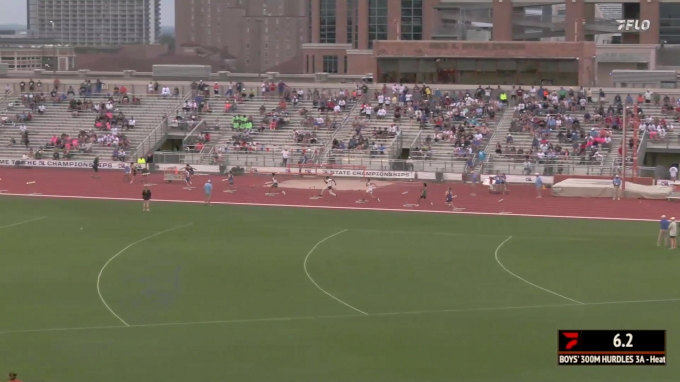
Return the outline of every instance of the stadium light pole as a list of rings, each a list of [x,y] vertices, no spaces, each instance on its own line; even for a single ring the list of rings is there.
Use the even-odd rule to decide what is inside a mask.
[[[622,191],[626,192],[625,191],[626,185],[626,174],[625,169],[626,165],[627,145],[627,117],[628,107],[624,104],[623,126],[622,137],[622,167],[621,165],[622,173]]]

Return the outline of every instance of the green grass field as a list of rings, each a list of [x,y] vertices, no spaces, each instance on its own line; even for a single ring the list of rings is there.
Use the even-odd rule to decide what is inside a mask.
[[[151,213],[142,213],[140,203],[91,201],[1,199],[0,227],[42,217],[47,218],[0,229],[2,246],[0,299],[5,311],[0,320],[0,372],[16,371],[24,381],[176,381],[188,379],[207,381],[678,381],[680,358],[679,301],[618,303],[625,301],[680,299],[680,253],[656,248],[655,224],[494,216],[474,216],[223,206],[205,207],[193,204],[154,204]],[[668,367],[557,367],[557,329],[668,329]],[[495,257],[510,271],[534,284],[584,304],[579,304],[532,286],[505,271]],[[112,314],[100,299],[96,285],[102,267],[115,255],[101,274],[99,289]],[[304,266],[318,286],[347,305],[320,291],[307,276]],[[151,235],[190,223],[194,224],[143,240]]]

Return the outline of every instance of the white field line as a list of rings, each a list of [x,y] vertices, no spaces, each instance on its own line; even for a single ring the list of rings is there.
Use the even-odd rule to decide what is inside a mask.
[[[522,281],[534,287],[562,298],[573,302],[577,304],[583,305],[585,304],[581,302],[562,295],[548,289],[544,288],[529,281],[521,277],[507,269],[499,260],[498,253],[501,247],[507,242],[512,239],[512,235],[507,238],[500,244],[499,244],[495,251],[495,259],[500,266],[508,273]]]
[[[97,292],[101,300],[101,301],[108,310],[114,316],[120,321],[127,327],[131,326],[117,314],[113,310],[107,303],[103,297],[100,287],[100,281],[103,273],[106,268],[111,262],[128,249],[135,245],[160,235],[179,229],[187,227],[192,225],[194,223],[190,223],[179,226],[156,233],[139,240],[130,244],[114,255],[104,264],[99,273],[97,279],[96,284]]]
[[[613,305],[620,304],[622,305],[633,304],[669,302],[680,302],[680,298],[675,299],[668,299],[625,301],[586,303],[577,304],[572,303],[545,305],[478,308],[412,311],[395,312],[375,313],[368,315],[362,314],[340,315],[286,317],[254,319],[241,319],[185,322],[146,324],[134,324],[126,326],[121,325],[60,328],[4,331],[0,331],[0,335],[12,334],[75,331],[92,330],[142,328],[203,325],[218,324],[256,323],[265,322],[278,322],[312,320],[348,318],[375,317],[383,317],[428,314],[462,313],[471,312],[500,311],[551,308]]]
[[[319,245],[328,240],[347,231],[347,229],[344,229],[325,238],[315,244],[313,248],[309,251],[304,260],[303,265],[304,270],[307,276],[312,283],[321,291],[325,294],[344,305],[364,315],[368,315],[369,314],[354,307],[331,294],[318,285],[316,281],[312,278],[308,271],[307,266],[308,260],[314,251]]]
[[[48,218],[46,217],[39,217],[37,218],[36,218],[7,225],[3,226],[0,226],[0,229],[8,228],[37,221],[42,220]]]
[[[466,237],[473,237],[502,238],[506,238],[508,234],[490,234],[480,233],[458,232],[444,232],[422,231],[383,230],[371,229],[351,228],[350,231],[359,232],[384,234],[415,235],[433,235],[437,236]],[[571,237],[559,237],[533,236],[520,235],[512,237],[518,238],[536,240],[567,241],[589,242],[602,240],[602,235],[596,237],[588,238],[581,237],[577,238]]]
[[[215,201],[210,204],[221,205],[252,206],[267,207],[286,207],[337,210],[362,210],[373,211],[396,212],[424,213],[439,214],[471,215],[488,216],[499,216],[500,213],[463,211],[464,212],[441,211],[402,209],[359,207],[359,205],[350,207],[334,206],[301,205],[289,204],[259,203],[231,202],[217,202]],[[644,222],[658,222],[658,219],[615,218],[608,217],[586,216],[543,215],[539,214],[530,214],[515,213],[506,216],[548,218],[573,219],[613,221]],[[18,194],[12,193],[0,193],[0,197],[5,196],[33,197],[46,198],[68,199],[130,201],[139,202],[139,198],[122,198],[98,197],[51,195]],[[154,199],[153,202],[170,203],[204,204],[204,201],[169,200],[161,199]]]

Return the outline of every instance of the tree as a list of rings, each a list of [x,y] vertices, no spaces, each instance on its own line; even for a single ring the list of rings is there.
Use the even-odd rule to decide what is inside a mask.
[[[160,44],[165,44],[169,46],[169,49],[170,53],[175,53],[175,51],[176,41],[174,36],[167,34],[162,34],[159,39]]]

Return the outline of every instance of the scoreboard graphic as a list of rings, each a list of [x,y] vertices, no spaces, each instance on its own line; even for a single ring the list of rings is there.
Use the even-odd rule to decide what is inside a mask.
[[[595,365],[599,366],[608,365],[635,365],[658,366],[666,365],[666,330],[558,330],[558,365],[562,366],[575,365]]]

